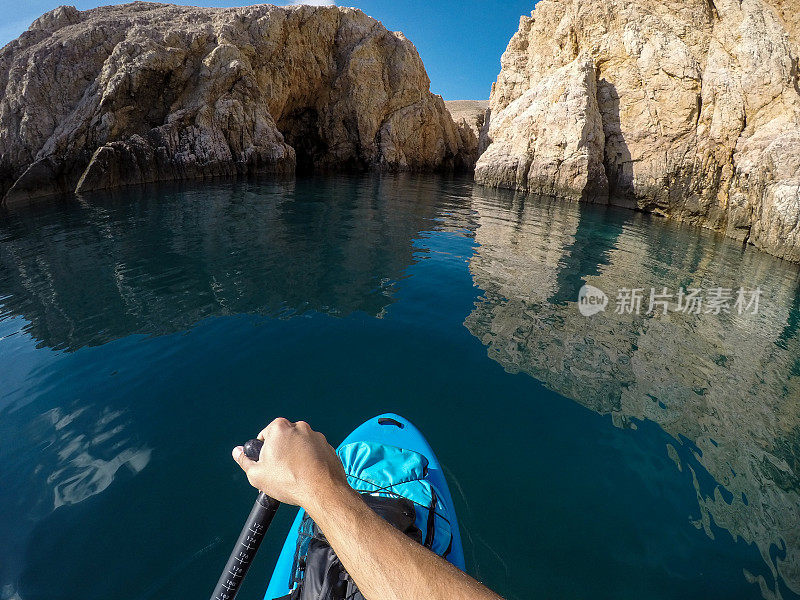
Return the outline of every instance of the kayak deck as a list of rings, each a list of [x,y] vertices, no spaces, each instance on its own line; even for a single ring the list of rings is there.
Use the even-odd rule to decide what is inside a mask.
[[[440,494],[440,498],[446,509],[452,528],[453,537],[451,550],[447,558],[453,565],[463,570],[465,566],[464,552],[453,501],[441,466],[434,452],[420,431],[410,422],[399,415],[388,413],[371,419],[361,425],[348,435],[339,447],[359,441],[378,443],[414,451],[426,457],[428,461],[428,473],[427,478]],[[292,571],[300,527],[305,512],[300,508],[291,527],[278,559],[265,595],[265,600],[271,600],[285,596],[291,592]]]

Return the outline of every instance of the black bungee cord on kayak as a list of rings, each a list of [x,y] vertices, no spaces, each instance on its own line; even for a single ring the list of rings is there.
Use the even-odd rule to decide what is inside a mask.
[[[211,600],[234,600],[241,584],[251,564],[276,513],[280,503],[262,492],[260,492],[236,543],[211,597]],[[244,446],[244,454],[253,461],[258,461],[263,440],[250,440]]]

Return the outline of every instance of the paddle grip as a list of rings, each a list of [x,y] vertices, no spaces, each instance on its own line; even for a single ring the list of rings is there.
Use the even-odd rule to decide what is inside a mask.
[[[244,453],[248,458],[252,460],[257,462],[260,457],[260,452],[264,444],[263,440],[253,439],[246,442],[243,447]]]

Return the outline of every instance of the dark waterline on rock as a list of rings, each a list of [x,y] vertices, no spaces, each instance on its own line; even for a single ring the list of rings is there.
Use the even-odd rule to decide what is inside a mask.
[[[277,415],[309,420],[335,443],[362,420],[386,410],[401,412],[424,430],[444,462],[457,502],[471,572],[508,597],[611,598],[796,598],[800,592],[800,289],[799,269],[711,233],[620,210],[533,198],[477,187],[466,180],[419,176],[301,178],[295,182],[241,182],[131,189],[12,210],[0,223],[0,599],[203,597],[209,594],[254,495],[229,457],[229,449]],[[764,294],[759,315],[580,316],[575,300],[584,282],[611,292],[621,287],[762,287]],[[240,597],[260,598],[291,515],[280,513]]]

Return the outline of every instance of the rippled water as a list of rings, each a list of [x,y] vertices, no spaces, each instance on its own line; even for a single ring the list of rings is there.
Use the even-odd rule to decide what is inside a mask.
[[[254,497],[229,456],[229,450],[277,414],[308,420],[336,442],[362,420],[388,410],[402,413],[423,428],[446,466],[460,514],[470,570],[509,598],[799,598],[800,579],[800,269],[707,232],[628,212],[485,190],[466,181],[426,177],[373,177],[147,188],[6,210],[0,221],[0,599],[199,598],[209,593]],[[757,315],[616,315],[612,309],[618,288],[743,287],[764,290]],[[287,509],[277,519],[240,597],[259,598],[291,516]],[[610,294],[610,310],[587,319],[575,303],[584,283]]]

